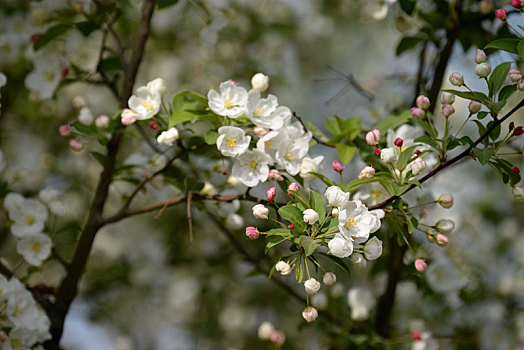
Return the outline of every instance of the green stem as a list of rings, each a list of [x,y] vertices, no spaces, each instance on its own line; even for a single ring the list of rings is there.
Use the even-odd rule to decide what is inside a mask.
[[[455,135],[458,139],[458,136],[461,131],[466,124],[469,120],[471,118],[472,114],[470,113],[466,119],[460,127],[459,129]]]

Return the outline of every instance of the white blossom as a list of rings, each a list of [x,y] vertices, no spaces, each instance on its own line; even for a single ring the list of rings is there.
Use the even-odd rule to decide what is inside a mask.
[[[157,78],[147,83],[146,88],[153,94],[158,94],[161,96],[165,94],[166,88],[164,79],[160,78]]]
[[[164,131],[157,137],[157,141],[159,144],[163,144],[169,146],[173,145],[175,141],[179,138],[179,134],[177,129],[174,126],[166,131]]]
[[[263,321],[265,322],[261,323],[258,329],[258,335],[259,339],[264,340],[269,340],[270,336],[274,329],[274,327],[272,323],[268,321]]]
[[[396,153],[394,148],[392,147],[388,148],[383,148],[380,153],[380,157],[382,162],[387,164],[390,163],[394,162],[396,159]]]
[[[329,241],[328,244],[330,254],[338,257],[343,258],[347,257],[351,255],[353,251],[353,245],[352,240],[347,238],[341,234],[337,233],[334,238]]]
[[[302,160],[300,167],[300,172],[299,174],[302,178],[307,179],[314,179],[316,176],[310,173],[318,172],[318,168],[324,157],[322,156],[318,156],[314,158],[311,158],[306,156]]]
[[[34,70],[25,77],[25,86],[30,90],[38,93],[40,99],[48,99],[52,97],[61,79],[61,67],[58,58],[41,54],[35,57],[33,61],[34,65]]]
[[[331,186],[327,188],[325,192],[325,196],[329,204],[334,207],[339,207],[346,203],[349,199],[350,194],[348,192],[344,192],[340,187],[336,186]]]
[[[269,173],[269,169],[268,164],[270,160],[269,156],[262,152],[256,149],[252,150],[249,150],[238,156],[237,160],[234,164],[232,170],[233,175],[245,185],[251,187],[256,186],[259,182],[263,182],[267,180]]]
[[[48,258],[50,254],[52,246],[52,242],[50,238],[46,235],[41,233],[37,233],[22,237],[17,243],[17,252],[24,257],[25,260],[30,264],[36,266],[40,266],[44,260]]]
[[[84,107],[80,110],[79,114],[78,119],[80,123],[87,126],[92,124],[94,119],[94,117],[91,112],[89,108],[85,107]]]
[[[269,94],[267,98],[260,98],[260,90],[253,89],[248,92],[247,116],[252,122],[258,126],[266,127],[274,130],[282,128],[286,122],[290,120],[292,115],[290,109],[284,106],[278,106],[278,101],[276,96]]]
[[[260,219],[268,219],[269,209],[267,208],[262,204],[258,204],[254,206],[253,205],[252,211],[255,218]]]
[[[364,246],[364,254],[367,260],[374,260],[381,256],[382,254],[382,241],[381,241],[376,237],[372,237],[374,238],[369,239]]]
[[[319,219],[319,215],[315,210],[311,209],[307,209],[303,211],[303,221],[311,225],[312,225],[318,221]]]
[[[230,81],[220,83],[220,93],[213,89],[209,90],[208,95],[208,103],[211,110],[215,113],[222,116],[226,116],[230,118],[237,118],[246,113],[248,93],[244,88],[238,86],[234,83]]]
[[[136,94],[130,97],[128,101],[128,105],[130,110],[134,113],[134,117],[138,120],[144,120],[149,119],[156,115],[159,112],[161,104],[161,96],[158,92],[149,90],[146,86],[141,86],[136,90]]]
[[[39,201],[35,199],[26,199],[24,198],[18,205],[9,210],[9,218],[15,222],[11,227],[12,234],[18,237],[23,237],[31,234],[40,232],[43,230],[46,219],[47,221],[48,213],[46,207]]]
[[[275,266],[276,271],[280,272],[282,276],[283,275],[288,275],[290,274],[292,270],[290,266],[287,262],[283,261],[279,261]]]
[[[349,201],[341,205],[338,217],[339,223],[339,228],[342,234],[348,238],[356,238],[367,239],[370,233],[375,232],[381,226],[376,224],[380,222],[377,217],[369,212],[366,206],[360,201]]]
[[[354,287],[349,290],[347,296],[348,304],[351,309],[351,318],[356,321],[363,321],[369,318],[371,309],[375,306],[375,299],[369,289],[365,287]]]
[[[217,147],[220,152],[225,156],[234,157],[243,153],[248,149],[251,140],[251,136],[246,136],[244,131],[240,128],[231,126],[223,126],[218,129],[219,136],[216,141]]]
[[[257,73],[252,77],[251,82],[252,88],[261,91],[259,92],[263,92],[267,90],[269,86],[269,77],[266,75],[262,73]]]

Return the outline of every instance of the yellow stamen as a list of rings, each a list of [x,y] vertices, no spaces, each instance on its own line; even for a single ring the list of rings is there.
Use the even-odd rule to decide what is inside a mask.
[[[262,106],[257,106],[259,107],[256,107],[255,115],[257,116],[261,116],[264,112],[264,110]]]
[[[226,99],[224,102],[224,104],[225,108],[229,109],[233,107],[233,103],[230,99]]]
[[[349,218],[346,222],[344,226],[345,228],[349,230],[350,229],[355,227],[356,225],[357,224],[355,219],[351,218]]]
[[[273,140],[267,140],[269,141],[264,141],[265,148],[271,149],[269,148],[271,148],[273,144]]]
[[[145,100],[142,102],[142,106],[147,110],[152,110],[153,108],[153,104],[151,100]]]
[[[382,193],[379,191],[375,191],[371,192],[371,197],[373,201],[380,201],[382,197]]]
[[[226,143],[227,147],[235,147],[237,139],[232,137],[228,137],[226,140]]]
[[[33,225],[36,220],[34,216],[30,214],[27,214],[24,219],[24,221],[29,225]]]
[[[287,154],[286,152],[285,158],[290,161],[294,160],[295,158],[296,160],[296,154],[293,152],[288,152]]]
[[[54,79],[55,75],[55,73],[49,71],[45,71],[44,74],[44,78],[49,81],[52,81]]]
[[[31,250],[36,251],[34,252],[38,252],[41,248],[41,247],[40,243],[36,242],[33,242],[31,245]]]
[[[250,160],[248,164],[248,167],[252,170],[254,170],[257,166],[258,165],[256,161],[254,160]]]

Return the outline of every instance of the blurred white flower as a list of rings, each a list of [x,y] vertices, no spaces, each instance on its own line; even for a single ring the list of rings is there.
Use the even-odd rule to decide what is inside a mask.
[[[35,69],[26,76],[25,83],[26,87],[30,90],[38,93],[40,99],[48,99],[52,97],[61,79],[61,67],[58,58],[41,54],[35,57],[33,61]]]
[[[157,143],[169,146],[173,145],[175,141],[179,138],[179,134],[177,129],[174,126],[166,131],[163,131],[157,138]]]
[[[35,199],[28,199],[22,198],[22,201],[18,202],[20,198],[16,198],[16,204],[8,203],[8,206],[12,206],[9,210],[9,218],[15,222],[11,227],[12,234],[20,238],[31,234],[40,232],[43,230],[46,219],[47,221],[48,213],[46,207],[39,201]],[[14,197],[9,197],[10,202]]]
[[[40,266],[44,260],[48,258],[50,254],[52,246],[52,242],[50,238],[46,235],[41,233],[26,235],[17,242],[17,252],[24,257],[25,260],[30,264],[36,266]]]
[[[366,287],[354,287],[349,290],[347,296],[347,300],[348,304],[351,309],[351,318],[356,321],[363,321],[369,318],[371,309],[375,306],[375,299],[370,290]]]

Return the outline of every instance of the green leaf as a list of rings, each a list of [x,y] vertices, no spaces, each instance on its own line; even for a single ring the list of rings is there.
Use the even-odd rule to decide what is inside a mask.
[[[321,240],[314,240],[310,237],[306,235],[301,235],[298,240],[300,245],[304,248],[304,253],[306,257],[312,255],[320,245],[321,244]]]
[[[326,184],[326,185],[331,186],[337,186],[337,184],[322,174],[314,172],[310,172],[309,174],[311,174],[318,178]]]
[[[518,45],[517,48],[518,53],[520,57],[520,59],[524,61],[524,40],[521,40]]]
[[[439,150],[439,146],[436,140],[435,140],[431,137],[427,135],[424,135],[419,137],[414,140],[415,143],[423,143],[427,144],[433,148],[437,150]]]
[[[488,85],[490,94],[490,96],[494,96],[500,89],[508,76],[508,73],[511,66],[511,62],[506,62],[499,65],[494,69],[489,77],[488,81]]]
[[[192,191],[199,191],[204,187],[204,183],[200,181],[193,177],[187,177],[185,180],[186,189]]]
[[[176,125],[180,123],[184,123],[192,120],[192,119],[195,115],[194,113],[184,110],[176,110],[169,116],[168,128],[174,127]]]
[[[160,9],[174,5],[178,3],[178,0],[157,0],[156,3],[156,4],[159,10]]]
[[[499,39],[492,42],[488,44],[483,48],[486,49],[496,49],[506,51],[514,54],[518,54],[519,53],[518,48],[520,41],[519,39],[505,38],[503,39]]]
[[[411,158],[413,157],[415,149],[419,146],[417,144],[406,149],[401,152],[396,164],[397,168],[402,171],[403,170],[404,170],[408,163]]]
[[[430,125],[429,121],[413,118],[413,122],[414,121],[423,128],[425,132],[429,135],[434,138],[437,138],[438,136],[436,130]],[[432,115],[428,115],[429,118],[432,118]]]
[[[357,148],[355,145],[337,144],[336,147],[340,159],[341,159],[342,163],[346,164],[350,162],[354,155]]]
[[[275,229],[271,229],[268,231],[264,233],[269,236],[274,235],[283,236],[287,236],[291,235],[291,230],[283,228],[273,228]]]
[[[462,91],[450,89],[441,90],[445,92],[451,93],[462,98],[479,102],[483,104],[489,104],[489,98],[484,93],[476,91],[472,92],[466,91]]]
[[[494,142],[500,136],[501,130],[501,126],[500,124],[492,130],[488,136],[489,136],[490,140],[491,138]],[[495,121],[491,121],[487,124],[486,129],[490,129],[493,126],[494,122]]]
[[[306,225],[303,219],[303,215],[302,211],[292,204],[288,204],[279,208],[278,212],[282,218],[287,220],[294,225],[297,232],[302,232],[306,229]]]
[[[338,266],[344,270],[348,272],[348,274],[351,274],[349,267],[347,265],[344,260],[340,258],[333,255],[321,252],[318,253],[329,259],[333,262]]]
[[[301,283],[304,277],[304,274],[301,262],[296,266],[296,279],[298,283]]]
[[[63,34],[73,27],[72,26],[71,24],[57,24],[57,25],[50,27],[47,31],[40,35],[39,36],[39,41],[33,45],[34,50],[37,51],[46,45],[54,39],[62,34]]]
[[[489,106],[491,111],[496,114],[499,114],[502,109],[505,105],[507,101],[506,100],[502,100],[495,103],[491,104],[491,106]]]
[[[399,56],[403,53],[413,48],[418,44],[423,41],[424,41],[424,39],[419,37],[405,37],[401,39],[396,48],[396,55]]]
[[[325,117],[326,128],[334,135],[337,135],[341,133],[341,130],[336,120]]]
[[[207,98],[202,95],[192,91],[186,90],[177,93],[173,98],[172,105],[173,111],[184,109],[195,109],[199,104],[207,108],[208,102]]]
[[[375,127],[376,129],[380,130],[383,134],[385,133],[390,129],[395,129],[399,126],[404,124],[412,117],[410,112],[411,111],[407,110],[398,114],[392,115],[389,116],[381,120]]]
[[[517,86],[515,85],[508,85],[504,87],[503,87],[500,92],[498,96],[498,99],[499,101],[506,100],[515,92],[517,91]]]
[[[319,214],[319,223],[323,222],[326,213],[324,203],[324,201],[322,197],[318,192],[311,190],[310,192],[309,203],[310,207],[314,210]]]
[[[406,14],[411,15],[413,12],[416,6],[416,0],[399,0],[399,4],[401,8]]]
[[[482,149],[476,148],[472,150],[474,155],[475,155],[481,164],[484,165],[488,163],[491,158],[495,153],[495,149],[486,147]]]
[[[91,20],[86,20],[88,21],[77,22],[75,25],[78,30],[85,36],[89,36],[98,26],[97,23]]]
[[[464,136],[460,138],[459,141],[461,144],[471,146],[469,147],[474,147],[474,143],[472,139],[471,141],[471,138],[467,136]]]
[[[216,131],[212,130],[208,130],[205,135],[204,138],[205,142],[209,145],[215,145],[218,137],[219,135]]]
[[[109,57],[111,58],[106,58],[101,61],[99,67],[99,69],[105,72],[120,70],[123,70],[123,66],[121,60],[117,58],[113,58]]]
[[[268,254],[266,253],[273,247],[284,241],[286,241],[286,237],[277,237],[272,239],[266,244],[266,245],[265,249],[264,254]]]
[[[477,114],[477,118],[480,120],[485,118],[489,113],[490,112],[482,111]]]
[[[104,154],[97,152],[90,152],[91,155],[103,166],[105,165],[105,161],[106,157]]]

